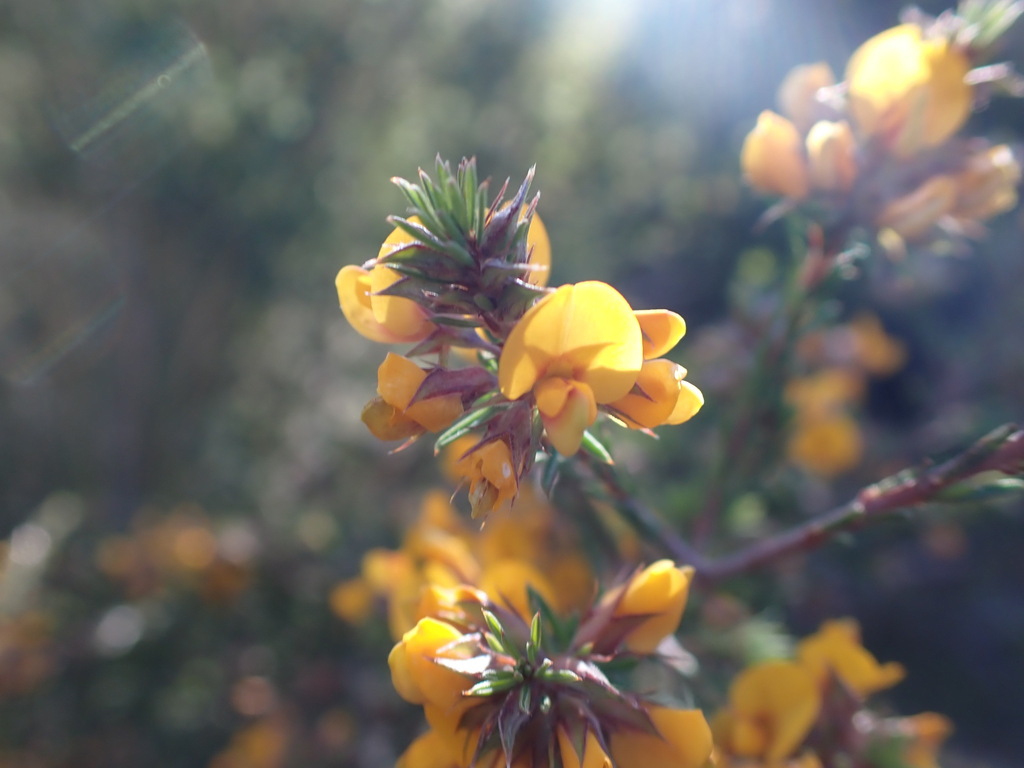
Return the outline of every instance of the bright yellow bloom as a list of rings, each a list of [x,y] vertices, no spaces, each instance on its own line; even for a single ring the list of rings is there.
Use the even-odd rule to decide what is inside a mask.
[[[389,352],[378,370],[378,397],[367,404],[362,413],[362,420],[374,435],[383,441],[408,438],[426,431],[436,432],[446,427],[463,412],[461,397],[457,393],[429,398],[412,403],[413,398],[427,376],[426,372],[409,359]]]
[[[913,24],[904,24],[881,33],[862,44],[849,60],[847,72],[849,107],[861,134],[877,138],[897,156],[906,157],[942,143],[962,126],[971,111],[973,96],[971,88],[964,80],[971,66],[966,55],[943,38],[925,39],[921,28]]]
[[[741,153],[741,167],[750,185],[760,191],[799,200],[806,197],[811,187],[803,138],[793,124],[785,118],[767,109],[761,113],[755,127],[746,137]]]
[[[620,645],[627,650],[642,654],[653,653],[663,638],[676,632],[688,598],[689,587],[695,570],[688,566],[679,567],[669,560],[660,560],[652,564],[632,577],[625,585],[608,593],[602,600],[603,604],[614,604],[612,619],[639,619],[639,623],[632,627],[625,635]]]
[[[818,717],[821,707],[821,695],[816,680],[810,672],[796,662],[779,660],[764,662],[748,668],[738,675],[730,687],[729,708],[714,719],[715,742],[727,755],[760,759],[770,764],[785,760],[793,755],[807,736]]]
[[[528,273],[525,278],[528,283],[539,286],[543,286],[547,284],[550,273],[551,257],[551,249],[550,240],[546,228],[538,214],[533,214],[527,236],[528,263],[534,266],[533,270]]]
[[[778,90],[777,100],[780,111],[791,120],[800,132],[807,132],[818,120],[820,105],[817,99],[817,92],[823,88],[835,85],[835,77],[830,67],[823,62],[801,65],[794,68],[788,73]]]
[[[785,390],[785,399],[795,407],[800,415],[807,417],[824,415],[860,401],[864,394],[864,380],[862,376],[843,368],[831,367],[805,377],[794,379],[787,384]]]
[[[611,755],[616,768],[701,768],[709,758],[712,748],[711,732],[707,722],[700,710],[680,710],[648,705],[647,710],[658,734],[652,734],[623,728],[612,731],[609,741]]]
[[[598,404],[610,403],[626,395],[635,383],[643,361],[643,346],[640,325],[627,301],[611,286],[596,280],[560,287],[529,309],[512,330],[501,353],[498,371],[500,390],[509,400],[517,400],[532,391],[549,438],[558,452],[569,456],[578,450],[584,430],[596,420]]]
[[[808,155],[810,182],[815,188],[827,191],[846,191],[851,188],[857,175],[856,156],[856,144],[850,125],[844,121],[836,122],[824,121],[816,122],[808,133],[805,141]]]
[[[515,500],[518,489],[518,480],[508,444],[502,440],[493,440],[464,454],[456,463],[454,469],[458,477],[470,483],[469,496],[473,517],[507,508]]]
[[[824,686],[833,675],[856,696],[863,697],[890,687],[902,680],[905,674],[904,668],[898,663],[879,664],[875,657],[861,645],[859,626],[855,620],[846,619],[825,622],[818,632],[800,642],[797,649],[799,661],[812,672],[820,686]]]
[[[453,706],[462,699],[463,693],[471,684],[464,676],[436,663],[433,659],[440,658],[456,659],[467,658],[472,650],[458,643],[463,634],[449,623],[430,617],[422,618],[411,630],[404,634],[401,641],[395,645],[388,657],[394,687],[402,697],[411,703],[419,704],[428,703],[446,709]]]

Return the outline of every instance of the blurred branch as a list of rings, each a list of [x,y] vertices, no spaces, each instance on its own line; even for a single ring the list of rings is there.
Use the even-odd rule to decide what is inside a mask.
[[[994,471],[1016,476],[1024,474],[1024,430],[1013,424],[1007,424],[996,429],[953,458],[940,464],[915,470],[906,470],[862,489],[855,499],[778,535],[757,542],[742,550],[697,566],[699,582],[708,585],[765,566],[795,553],[811,549],[822,544],[839,532],[856,528],[888,514],[930,502],[941,502],[943,494],[957,484],[986,472]]]

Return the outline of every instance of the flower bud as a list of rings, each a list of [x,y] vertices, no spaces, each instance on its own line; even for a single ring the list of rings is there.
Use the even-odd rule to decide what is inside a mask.
[[[632,617],[644,617],[625,637],[622,644],[628,650],[642,654],[653,653],[663,638],[675,632],[681,619],[687,600],[689,587],[694,573],[693,567],[679,567],[669,560],[659,560],[631,578],[624,587],[613,612],[613,619]]]
[[[850,125],[844,121],[839,122],[819,121],[811,129],[806,138],[811,185],[819,189],[829,191],[845,191],[850,189],[856,177],[857,169],[855,155],[856,145]]]
[[[802,138],[792,122],[771,111],[763,111],[759,117],[756,126],[746,137],[741,153],[741,167],[749,183],[757,190],[800,200],[807,196],[809,189],[809,176]]]
[[[957,197],[953,212],[955,217],[979,220],[984,220],[1014,208],[1017,202],[1016,186],[1021,182],[1021,165],[1008,145],[999,145],[971,156],[966,169],[956,175]]]
[[[957,184],[953,177],[945,175],[930,178],[913,191],[890,202],[879,215],[875,225],[880,229],[890,229],[905,240],[909,241],[925,237],[943,217],[951,213],[956,202]]]
[[[806,132],[818,121],[822,106],[817,97],[818,90],[835,85],[835,76],[828,64],[820,63],[801,65],[794,68],[788,73],[779,88],[777,96],[777,102],[781,112],[791,120],[800,132]]]

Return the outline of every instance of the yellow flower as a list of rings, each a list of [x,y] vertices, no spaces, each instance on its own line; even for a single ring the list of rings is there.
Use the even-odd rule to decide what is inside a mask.
[[[956,179],[948,175],[940,175],[931,177],[914,190],[888,203],[878,216],[875,223],[878,228],[890,230],[906,241],[921,239],[930,233],[943,217],[953,212],[956,204],[958,189]]]
[[[809,192],[810,182],[803,139],[793,123],[778,114],[768,110],[761,112],[755,127],[746,137],[741,153],[741,166],[750,185],[760,191],[783,196],[798,200],[805,198]]]
[[[760,663],[745,670],[732,682],[729,694],[729,707],[714,719],[715,742],[728,754],[739,757],[758,758],[770,763],[781,761],[792,756],[807,736],[818,717],[821,707],[821,695],[815,679],[808,670],[794,662],[781,660]]]
[[[434,662],[436,658],[458,659],[470,656],[472,650],[458,643],[462,636],[460,631],[448,623],[429,616],[419,620],[415,626],[403,635],[402,640],[394,646],[388,658],[394,687],[402,697],[411,703],[418,704],[429,703],[445,709],[452,707],[462,699],[463,693],[470,685],[466,677]]]
[[[861,314],[849,323],[849,330],[852,336],[855,357],[864,370],[875,376],[890,376],[905,366],[907,353],[903,343],[887,334],[878,317],[871,314]]]
[[[642,337],[644,361],[658,358],[676,346],[686,332],[686,325],[684,319],[676,313],[668,310],[660,309],[651,310],[635,310],[634,315],[640,327]]]
[[[797,419],[787,445],[787,454],[790,460],[812,473],[829,479],[851,469],[858,464],[863,454],[863,439],[860,428],[855,419],[845,412],[838,411],[809,418]]]
[[[680,710],[648,705],[647,710],[657,733],[653,734],[621,728],[612,731],[609,741],[611,756],[617,768],[701,768],[709,758],[712,748],[711,732],[706,720],[700,710]]]
[[[548,605],[556,606],[557,602],[550,582],[536,567],[523,560],[507,559],[495,562],[485,568],[480,580],[479,587],[483,592],[491,596],[495,603],[502,605],[514,611],[528,623],[533,614],[529,603],[528,588],[540,595]]]
[[[539,286],[543,286],[547,284],[550,273],[551,257],[551,249],[550,240],[546,228],[538,214],[534,213],[527,235],[528,262],[535,268],[526,275],[526,282]]]
[[[956,201],[951,214],[963,219],[984,220],[1014,208],[1017,202],[1016,188],[1022,179],[1021,167],[1012,150],[1006,145],[999,145],[972,155],[968,160],[966,169],[954,176],[957,189]]]
[[[331,591],[329,597],[329,605],[331,609],[338,617],[351,624],[361,624],[369,618],[373,607],[374,592],[365,579],[356,577],[337,584]]]
[[[864,392],[864,377],[841,367],[833,367],[824,369],[812,375],[794,379],[787,384],[785,390],[785,398],[803,416],[820,416],[833,412],[862,399]]]
[[[455,464],[454,469],[458,477],[470,483],[469,496],[473,518],[489,512],[507,508],[515,499],[518,491],[518,477],[512,462],[511,452],[508,445],[505,441],[499,439],[487,442],[465,453]]]
[[[810,181],[815,188],[827,191],[848,191],[852,186],[857,175],[856,156],[856,144],[850,125],[844,121],[836,122],[824,121],[816,122],[808,133],[805,141],[808,155]]]
[[[620,644],[624,649],[642,654],[653,653],[663,638],[676,632],[688,598],[689,587],[695,571],[689,566],[678,567],[671,560],[660,560],[652,564],[632,577],[621,587],[608,593],[602,600],[603,604],[614,604],[612,620],[629,620],[638,622],[625,634]]]
[[[960,128],[970,114],[973,98],[971,88],[965,81],[970,65],[966,55],[943,38],[925,39],[921,28],[913,24],[905,24],[880,33],[860,46],[848,62],[847,72],[849,108],[861,133],[878,139],[897,156],[906,157],[942,143]]]
[[[853,619],[826,621],[817,633],[801,641],[798,646],[798,659],[816,678],[820,686],[824,686],[832,675],[854,694],[863,697],[890,687],[902,680],[905,674],[904,668],[898,663],[879,664],[875,657],[861,645],[859,626]]]
[[[461,397],[457,393],[428,398],[412,403],[413,398],[427,376],[427,372],[405,357],[389,353],[378,369],[378,392],[380,396],[367,404],[362,413],[362,420],[374,435],[382,440],[404,439],[428,431],[435,432],[446,427],[463,412]]]
[[[413,300],[402,297],[376,295],[402,278],[401,274],[383,264],[379,264],[368,271],[358,266],[351,265],[341,268],[335,280],[342,312],[356,331],[370,340],[385,343],[413,343],[426,338],[434,329],[426,311]],[[378,255],[379,259],[413,242],[413,238],[403,230],[397,228],[384,240]],[[411,217],[410,222],[419,223],[418,217]]]
[[[529,309],[512,330],[501,353],[498,373],[500,390],[509,400],[517,400],[532,391],[549,438],[559,454],[572,455],[578,450],[584,432],[597,418],[597,405],[614,402],[628,393],[635,383],[643,361],[643,345],[639,322],[625,299],[611,286],[596,280],[560,287]]]
[[[793,68],[784,79],[778,90],[777,101],[781,112],[791,120],[800,132],[807,132],[818,120],[817,116],[820,111],[820,105],[817,99],[818,90],[835,85],[835,76],[827,63],[820,63],[801,65]]]

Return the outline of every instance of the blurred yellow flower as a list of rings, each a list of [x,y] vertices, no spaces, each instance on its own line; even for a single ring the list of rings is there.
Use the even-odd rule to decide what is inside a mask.
[[[647,710],[655,730],[655,734],[624,728],[613,730],[609,740],[610,752],[616,768],[702,768],[708,759],[712,748],[711,731],[701,710],[684,710],[648,705]]]
[[[803,138],[791,121],[767,109],[761,113],[754,128],[746,137],[741,152],[741,167],[750,185],[759,191],[799,200],[806,197],[810,189],[810,180]]]
[[[905,675],[904,667],[897,663],[879,664],[875,657],[861,645],[859,626],[854,619],[826,621],[817,632],[800,642],[797,649],[798,660],[815,676],[819,686],[824,687],[834,675],[849,691],[861,698],[890,687],[901,681]]]
[[[926,712],[913,716],[902,718],[898,721],[900,733],[906,738],[901,757],[906,768],[940,768],[937,760],[940,747],[953,730],[952,722],[940,713]]]
[[[809,733],[821,710],[821,695],[815,679],[809,671],[795,662],[780,660],[760,663],[746,669],[735,678],[729,690],[729,706],[715,717],[713,724],[716,745],[726,756],[761,759],[768,765],[777,764],[794,755]]]
[[[851,129],[848,123],[844,121],[835,122],[824,120],[814,123],[805,140],[808,155],[809,175],[812,186],[820,190],[846,192],[852,187],[857,174],[856,155],[856,143]]]
[[[402,697],[411,703],[418,704],[429,703],[445,709],[450,708],[460,701],[464,692],[471,684],[466,677],[435,662],[438,658],[454,659],[467,658],[471,653],[471,649],[459,643],[463,633],[448,623],[429,616],[419,620],[415,626],[404,634],[400,642],[394,646],[388,658],[394,687]]]
[[[787,445],[787,455],[791,461],[812,473],[825,478],[832,478],[855,467],[860,462],[864,449],[862,433],[855,419],[845,412],[838,411],[809,418],[797,419]]]
[[[922,29],[914,24],[904,24],[878,34],[861,45],[848,62],[847,72],[849,107],[861,134],[877,138],[898,157],[906,157],[943,143],[962,126],[971,111],[973,99],[971,87],[964,81],[971,66],[966,55],[944,38],[926,39]]]
[[[827,63],[820,62],[796,66],[789,72],[778,89],[777,100],[780,111],[789,118],[801,133],[805,133],[817,122],[821,104],[816,96],[821,89],[835,85],[835,76]]]
[[[969,156],[965,169],[954,176],[956,187],[956,200],[951,213],[955,218],[964,219],[983,220],[1013,209],[1017,203],[1017,187],[1021,181],[1022,173],[1020,164],[1011,148],[1006,145],[998,145]]]

